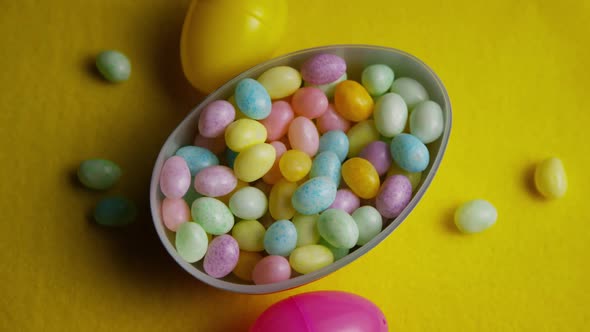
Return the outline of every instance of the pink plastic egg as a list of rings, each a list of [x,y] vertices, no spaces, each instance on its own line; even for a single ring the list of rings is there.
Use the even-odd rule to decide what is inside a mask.
[[[335,81],[341,77],[345,73],[347,68],[345,60],[337,55],[329,54],[319,54],[309,58],[301,67],[301,74],[304,80],[315,85],[327,84]]]
[[[231,235],[224,234],[215,238],[210,242],[204,261],[203,266],[206,273],[215,278],[222,278],[229,274],[236,267],[239,257],[239,246],[236,240]]]
[[[374,141],[365,146],[359,155],[359,157],[363,158],[369,161],[375,168],[379,176],[385,175],[390,167],[392,163],[392,158],[389,145],[387,143],[380,141]]]
[[[226,147],[225,140],[225,135],[217,136],[219,137],[211,138],[205,137],[201,135],[197,135],[194,141],[194,145],[205,148],[209,150],[215,154],[220,154],[224,152]]]
[[[312,87],[304,87],[306,88],[301,88],[294,93],[291,103],[296,114],[311,119],[319,118],[328,108],[328,99],[322,90]]]
[[[348,213],[348,214],[352,214],[355,210],[359,208],[361,203],[359,197],[354,194],[351,190],[347,189],[341,189],[337,191],[335,200],[329,208],[340,209]]]
[[[412,187],[408,178],[402,175],[394,175],[389,177],[388,177],[382,185],[380,190],[376,198],[376,208],[384,218],[393,218],[398,216],[408,204],[412,195]]]
[[[220,197],[228,194],[233,190],[234,190],[237,184],[237,179],[233,172],[229,167],[218,165],[214,165],[205,168],[196,174],[194,181],[194,187],[197,192],[203,195],[211,197]]]
[[[260,121],[265,127],[267,131],[267,141],[274,141],[279,139],[283,137],[287,132],[290,124],[294,117],[294,113],[289,103],[285,101],[273,101],[270,115],[266,118]]]
[[[252,273],[252,278],[255,284],[267,284],[274,283],[286,280],[290,278],[291,274],[291,268],[289,262],[285,257],[275,255],[271,255],[265,257],[256,264]]]
[[[292,121],[288,131],[288,136],[291,148],[302,151],[313,157],[317,153],[319,146],[319,134],[313,122],[308,118],[299,116]]]
[[[276,141],[270,143],[275,149],[276,153],[276,157],[275,162],[272,167],[263,177],[263,181],[268,184],[274,184],[278,182],[282,177],[282,175],[279,166],[279,162],[281,157],[287,150],[285,144],[280,141]]]
[[[224,134],[225,129],[235,118],[235,110],[232,104],[224,100],[216,100],[207,105],[200,114],[198,126],[199,132],[202,136],[210,138],[218,137]]]
[[[168,198],[168,197],[163,200],[162,205],[162,218],[165,226],[170,230],[176,232],[176,231],[180,224],[191,220],[190,209],[184,199],[178,198]]]
[[[346,133],[351,127],[351,122],[343,117],[338,113],[336,111],[333,104],[329,104],[327,110],[317,120],[317,127],[320,133],[324,134],[329,131],[335,130],[342,131]]]
[[[166,160],[162,168],[160,176],[160,187],[162,192],[166,197],[175,198],[182,198],[189,188],[191,183],[191,178],[190,171],[186,162],[181,156],[173,156]]]

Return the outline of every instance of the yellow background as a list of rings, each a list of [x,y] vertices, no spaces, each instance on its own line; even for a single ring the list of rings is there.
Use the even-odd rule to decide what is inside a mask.
[[[324,289],[346,290],[367,297],[382,308],[393,331],[587,331],[590,320],[590,275],[589,133],[590,9],[589,1],[471,1],[316,1],[290,1],[288,36],[280,47],[279,54],[308,47],[339,43],[367,43],[394,47],[413,53],[432,67],[446,84],[453,105],[454,123],[450,145],[438,175],[421,203],[402,226],[372,252],[327,278],[296,290],[264,296],[236,295],[207,287],[183,272],[167,255],[155,236],[148,211],[148,185],[153,163],[163,141],[185,114],[202,98],[189,87],[179,68],[179,35],[188,1],[156,0],[2,1],[0,7],[0,132],[1,136],[0,171],[0,331],[244,331],[268,305],[295,293]],[[140,222],[122,231],[100,228],[87,221],[93,205],[106,194],[90,192],[77,186],[73,173],[81,160],[97,156],[114,159],[126,172],[113,193],[127,193],[140,204]],[[537,197],[529,183],[534,163],[552,154],[563,158],[571,184],[565,199],[548,202]],[[498,224],[480,235],[460,236],[452,224],[452,212],[461,201],[479,197],[488,199],[499,208]],[[105,48],[121,49],[133,62],[132,80],[120,85],[105,84],[93,71],[93,55]]]

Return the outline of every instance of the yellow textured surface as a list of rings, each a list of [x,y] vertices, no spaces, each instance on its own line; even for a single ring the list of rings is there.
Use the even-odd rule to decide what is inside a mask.
[[[43,1],[2,1],[0,16],[2,37],[0,88],[1,179],[0,192],[0,331],[244,331],[268,305],[295,293],[324,289],[346,290],[367,297],[383,309],[393,331],[587,331],[590,320],[590,227],[588,133],[590,114],[588,75],[590,68],[590,6],[587,1],[376,1],[290,1],[288,33],[278,53],[326,44],[343,43],[369,43],[400,48],[421,58],[441,76],[451,96],[455,120],[450,146],[435,181],[416,210],[393,235],[366,256],[325,279],[293,291],[264,296],[237,295],[212,289],[192,279],[169,259],[152,230],[147,203],[148,182],[157,152],[167,135],[201,97],[192,91],[180,71],[178,43],[187,1],[155,0],[65,0]],[[98,156],[113,159],[126,171],[113,193],[127,193],[141,204],[140,222],[125,230],[107,230],[89,223],[86,217],[102,194],[79,189],[71,174],[82,159]],[[531,191],[531,164],[553,154],[563,159],[571,185],[565,199],[545,202]],[[482,234],[467,236],[458,235],[451,222],[452,211],[462,201],[477,197],[488,198],[500,210],[497,225]],[[103,48],[117,48],[129,55],[133,65],[131,80],[118,86],[104,83],[91,68],[94,55]]]

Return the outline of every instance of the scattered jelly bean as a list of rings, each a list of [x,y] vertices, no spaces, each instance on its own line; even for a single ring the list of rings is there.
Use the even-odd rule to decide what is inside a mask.
[[[289,260],[291,267],[297,272],[304,274],[311,273],[329,265],[334,262],[334,255],[326,246],[315,244],[308,245],[296,248],[290,255]]]
[[[292,95],[301,86],[302,78],[298,70],[288,66],[277,66],[267,70],[258,78],[258,82],[266,89],[271,99],[280,99]]]
[[[275,149],[271,144],[262,143],[253,146],[240,153],[236,159],[234,165],[234,171],[238,179],[247,182],[252,182],[259,179],[271,169],[275,161],[276,157]]]
[[[117,164],[109,160],[101,159],[90,159],[82,162],[79,167],[77,173],[78,178],[81,183],[88,188],[98,190],[105,190],[111,188],[119,179],[121,175],[121,169]]]
[[[339,189],[337,192],[335,202],[328,208],[333,209],[340,209],[350,214],[360,207],[360,201],[359,197],[354,194],[351,190],[347,189]]]
[[[295,227],[291,221],[287,220],[276,220],[267,230],[264,237],[264,248],[269,255],[288,256],[296,246],[297,242],[297,232]]]
[[[360,153],[358,157],[368,160],[375,168],[379,176],[385,175],[392,163],[392,158],[388,144],[384,142],[380,141],[374,141],[366,146]]]
[[[339,79],[346,71],[346,62],[339,56],[331,54],[318,54],[307,59],[301,66],[301,75],[305,81],[314,84],[325,84],[333,82]]]
[[[357,245],[364,245],[381,232],[383,225],[383,220],[381,215],[378,210],[371,206],[364,206],[355,210],[351,215],[355,222],[357,226],[359,231],[359,235]]]
[[[412,135],[403,133],[394,137],[390,146],[390,152],[396,164],[403,169],[409,172],[421,172],[426,169],[429,163],[429,152],[427,148],[419,139]]]
[[[380,178],[374,166],[368,161],[357,156],[346,161],[342,166],[342,176],[344,181],[348,186],[358,197],[366,199],[374,198],[377,194],[380,184]]]
[[[291,202],[294,193],[298,187],[297,183],[290,182],[284,179],[282,179],[274,185],[271,191],[269,199],[269,210],[271,215],[275,220],[286,219],[290,219],[295,215],[295,210]]]
[[[310,215],[306,215],[296,214],[293,218],[293,223],[296,229],[297,233],[297,247],[305,246],[312,244],[317,244],[320,238],[319,232],[317,228],[317,220],[320,216],[318,214]]]
[[[207,149],[216,155],[224,152],[226,148],[225,138],[224,134],[218,137],[212,138],[205,137],[201,135],[196,135],[193,145]]]
[[[288,260],[284,257],[276,255],[271,255],[265,257],[257,263],[252,272],[252,278],[255,284],[259,285],[264,284],[269,284],[278,282],[286,280],[290,278],[291,274],[291,268]]]
[[[291,103],[294,111],[297,115],[305,117],[309,119],[314,119],[319,117],[324,114],[328,107],[328,99],[322,90],[312,87],[307,87],[297,90],[293,95]]]
[[[230,231],[234,224],[234,216],[226,205],[217,199],[208,197],[203,197],[195,200],[191,207],[191,214],[194,221],[201,225],[208,234],[218,235],[224,234]]]
[[[406,126],[408,115],[408,110],[404,101],[400,95],[393,93],[388,93],[380,97],[375,106],[374,115],[376,128],[380,134],[386,137],[392,137],[403,132]]]
[[[415,136],[425,144],[433,142],[439,138],[442,134],[444,127],[443,113],[442,110],[438,104],[432,101],[425,101],[417,104],[412,111],[409,122],[410,130],[411,134]]]
[[[228,148],[225,151],[224,156],[228,167],[233,168],[234,166],[235,158],[236,158],[238,154],[239,153]]]
[[[331,151],[335,153],[338,157],[341,163],[345,160],[349,150],[349,139],[347,135],[342,131],[335,130],[327,132],[320,138],[319,143],[319,152]]]
[[[359,230],[353,218],[347,213],[339,209],[328,209],[321,214],[317,222],[319,232],[322,238],[332,245],[339,248],[351,248],[355,246],[358,240],[359,234]]]
[[[134,203],[130,200],[121,196],[110,196],[112,197],[107,197],[100,200],[94,210],[94,219],[99,225],[115,227],[125,226],[132,223],[135,219],[137,215],[137,209]]]
[[[425,88],[417,81],[411,78],[402,77],[395,80],[392,84],[390,91],[399,94],[404,100],[408,108],[409,109],[413,109],[419,102],[425,101],[429,99],[429,95]]]
[[[237,179],[232,171],[233,170],[226,166],[216,165],[202,169],[194,178],[194,187],[196,191],[203,195],[211,197],[218,197],[226,195],[233,191],[237,184]]]
[[[198,173],[203,169],[210,166],[219,165],[219,159],[214,153],[207,149],[202,147],[194,146],[184,146],[176,151],[175,155],[182,157],[186,162],[189,168],[191,176],[194,176]]]
[[[343,117],[348,120],[355,122],[366,120],[372,114],[374,105],[373,100],[365,88],[360,84],[351,80],[345,80],[337,85],[335,91],[334,100],[336,111]]]
[[[380,136],[375,126],[375,120],[365,120],[358,123],[351,128],[347,133],[349,141],[349,150],[347,155],[349,158],[357,156],[369,143],[379,140]]]
[[[225,135],[225,141],[228,147],[234,151],[241,152],[257,144],[264,143],[267,138],[267,131],[263,124],[257,121],[250,119],[241,119],[233,122],[226,128]]]
[[[332,245],[322,238],[320,238],[319,244],[324,246],[329,249],[332,253],[334,258],[334,262],[348,255],[350,250],[349,248],[338,248]]]
[[[235,224],[232,230],[232,236],[238,243],[240,250],[252,252],[258,252],[264,250],[264,238],[266,230],[262,224],[256,220],[242,220]]]
[[[260,189],[248,186],[238,190],[232,196],[229,202],[230,209],[235,216],[242,219],[258,219],[266,213],[268,206],[267,197]]]
[[[254,79],[249,78],[245,78],[237,84],[234,95],[236,103],[241,112],[250,118],[256,120],[267,118],[271,111],[271,99],[264,86]]]
[[[247,281],[253,281],[252,276],[253,271],[255,267],[258,263],[264,257],[260,253],[256,252],[251,252],[241,251],[239,254],[239,258],[235,268],[232,272],[235,276],[242,280]]]
[[[484,231],[495,224],[498,216],[496,208],[488,201],[481,199],[476,199],[463,203],[455,212],[455,223],[459,230],[464,233],[476,233]]]
[[[191,221],[190,209],[187,203],[183,199],[173,198],[165,198],[162,203],[161,213],[164,224],[170,231],[176,232],[181,223]]]
[[[325,176],[331,178],[338,187],[340,183],[341,173],[341,163],[339,158],[334,152],[330,151],[325,151],[318,154],[313,161],[311,168],[310,174],[310,178]]]
[[[224,100],[216,100],[207,105],[202,111],[199,116],[198,128],[199,132],[202,136],[211,138],[218,137],[224,134],[224,132],[227,126],[235,120],[235,110],[232,104]]]
[[[537,165],[534,176],[536,188],[545,197],[553,199],[559,198],[564,196],[567,190],[568,185],[567,176],[562,162],[559,158],[553,157],[543,161]]]
[[[393,175],[385,180],[377,196],[376,203],[376,207],[383,217],[388,218],[393,218],[398,216],[408,204],[411,199],[412,193],[412,187],[410,182],[404,175]]]
[[[267,141],[275,141],[281,138],[287,134],[288,129],[291,122],[294,118],[294,113],[289,103],[285,101],[280,100],[272,103],[272,107],[270,115],[266,118],[259,122],[266,128],[267,134]]]
[[[291,182],[296,182],[300,180],[308,174],[312,165],[311,157],[304,152],[297,150],[289,150],[284,153],[281,158],[279,162],[279,166],[281,173],[285,179]]]
[[[390,88],[393,82],[394,78],[394,72],[389,66],[382,64],[374,64],[369,66],[368,66],[363,70],[361,78],[362,85],[365,87],[371,96],[380,96],[387,92]]]
[[[275,161],[272,167],[263,177],[263,181],[269,184],[276,184],[282,177],[279,165],[280,160],[282,156],[287,150],[285,144],[279,141],[275,141],[270,143],[275,149],[276,155]]]
[[[394,163],[392,163],[392,165],[385,176],[389,177],[393,175],[402,175],[408,178],[411,184],[413,193],[415,191],[420,183],[422,176],[422,172],[409,172],[405,170],[402,169]]]
[[[310,215],[320,213],[329,207],[334,201],[336,197],[337,187],[335,183],[328,177],[316,177],[307,181],[297,188],[297,189],[293,194],[291,200],[292,205],[299,214]]]
[[[305,152],[312,158],[317,153],[319,146],[319,134],[313,122],[307,118],[299,116],[292,121],[289,127],[288,132],[289,141],[292,148]]]
[[[178,226],[175,238],[175,246],[177,251],[181,258],[190,263],[194,263],[201,260],[206,254],[209,241],[207,235],[203,229],[199,224],[192,222],[185,222]]]
[[[322,134],[326,133],[330,131],[337,130],[342,131],[346,133],[351,127],[351,122],[340,115],[336,111],[333,104],[329,104],[327,109],[322,116],[319,117],[316,121],[318,130]]]
[[[177,198],[182,198],[188,190],[191,184],[191,176],[189,168],[187,164],[183,158],[179,156],[173,156],[165,161],[161,170],[160,177],[160,188],[162,192],[166,197]]]
[[[232,237],[230,235],[224,234],[213,239],[209,245],[204,260],[203,267],[206,273],[215,278],[220,278],[224,277],[232,272],[238,263],[240,251],[237,241]]]
[[[125,81],[129,79],[131,72],[131,64],[128,58],[122,53],[118,51],[112,50],[107,50],[99,53],[96,59],[96,66],[98,70],[103,76],[107,80],[115,83]]]
[[[323,91],[328,98],[332,98],[334,95],[335,89],[336,87],[339,83],[348,79],[348,77],[346,73],[345,72],[342,76],[335,81],[329,83],[317,85],[312,84],[308,82],[305,82],[304,85],[306,87],[315,87]]]

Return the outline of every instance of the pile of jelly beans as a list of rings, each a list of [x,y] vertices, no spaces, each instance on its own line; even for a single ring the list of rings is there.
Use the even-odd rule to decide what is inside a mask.
[[[393,69],[383,64],[373,64],[363,69],[361,83],[348,79],[345,60],[333,54],[318,54],[306,60],[299,70],[288,66],[279,66],[266,70],[257,80],[248,78],[239,81],[230,99],[212,101],[201,111],[194,145],[182,147],[163,164],[159,187],[165,197],[162,204],[162,219],[168,229],[176,233],[175,243],[178,254],[189,263],[202,262],[204,271],[212,277],[223,278],[232,273],[241,280],[262,284],[277,282],[318,270],[345,256],[352,250],[367,243],[383,229],[385,223],[398,216],[408,204],[430,161],[428,146],[442,135],[444,123],[442,110],[438,104],[430,100],[426,89],[416,80],[406,77],[395,78]]]

